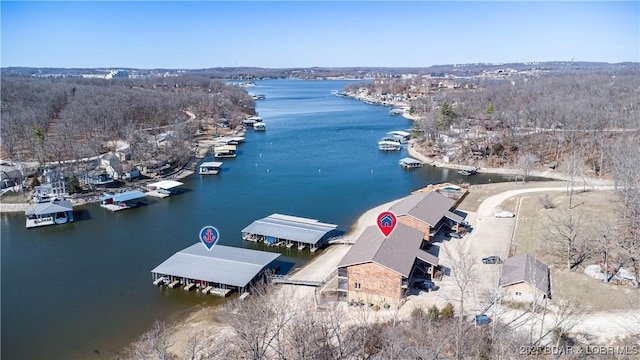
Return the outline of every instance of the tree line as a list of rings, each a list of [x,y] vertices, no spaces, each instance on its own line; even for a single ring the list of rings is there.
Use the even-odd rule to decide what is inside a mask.
[[[3,158],[15,161],[37,161],[41,164],[90,157],[106,152],[105,144],[118,140],[128,140],[135,160],[145,160],[161,155],[183,161],[189,157],[196,131],[224,119],[232,128],[238,125],[244,117],[255,114],[255,101],[244,89],[205,77],[189,76],[158,78],[124,79],[36,78],[20,76],[3,76],[1,92],[2,104],[1,148]],[[166,146],[160,147],[149,138],[168,131],[172,134]],[[187,112],[193,113],[198,120],[192,122]]]

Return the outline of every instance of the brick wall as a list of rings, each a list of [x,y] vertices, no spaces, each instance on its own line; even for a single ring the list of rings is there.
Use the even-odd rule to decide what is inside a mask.
[[[401,299],[404,291],[402,287],[402,275],[399,274],[374,263],[365,263],[367,264],[354,265],[347,268],[348,274],[348,285],[349,299],[366,301],[371,298],[375,298],[379,301],[395,302],[396,300]],[[360,289],[356,289],[356,283],[360,283]]]

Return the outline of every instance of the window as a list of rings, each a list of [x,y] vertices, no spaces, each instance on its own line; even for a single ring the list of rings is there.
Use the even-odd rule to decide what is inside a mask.
[[[361,283],[357,282],[355,282],[354,287],[356,290],[360,290],[361,288]]]
[[[515,294],[516,296],[520,296],[523,294],[520,292],[516,292]]]

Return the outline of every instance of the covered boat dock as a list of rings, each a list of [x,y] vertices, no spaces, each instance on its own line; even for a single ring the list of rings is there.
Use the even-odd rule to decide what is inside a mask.
[[[258,276],[270,269],[275,269],[275,260],[281,255],[276,253],[218,245],[209,250],[202,243],[196,243],[176,253],[152,270],[153,284],[160,286],[165,285],[172,288],[180,286],[187,291],[195,289],[203,293],[226,296],[233,290],[243,293],[251,282]]]
[[[219,174],[220,171],[223,164],[223,162],[204,162],[200,164],[199,169],[199,174],[204,175],[212,174],[213,175]]]
[[[73,207],[70,201],[66,200],[53,200],[53,201],[41,203],[37,203],[34,208],[29,209],[25,211],[26,221],[26,228],[36,227],[49,225],[60,224],[73,221]]]
[[[262,241],[271,246],[283,245],[289,248],[296,246],[301,250],[308,246],[312,252],[316,251],[321,246],[328,243],[329,239],[339,236],[337,225],[333,224],[322,223],[317,220],[313,219],[277,214],[272,214],[270,216],[257,220],[242,230],[242,236],[244,240],[253,241]]]
[[[423,163],[419,160],[409,157],[405,157],[407,158],[404,158],[399,161],[399,165],[403,167],[408,169],[419,168],[423,166]]]
[[[105,196],[101,197],[101,206],[109,210],[113,211],[117,211],[139,206],[147,203],[140,199],[146,196],[147,194],[143,192],[139,191],[130,191],[126,192],[117,194],[105,194]]]
[[[148,192],[147,195],[162,198],[164,198],[176,193],[176,188],[184,184],[178,181],[172,180],[163,180],[158,182],[157,182],[146,185],[146,187],[152,190]]]

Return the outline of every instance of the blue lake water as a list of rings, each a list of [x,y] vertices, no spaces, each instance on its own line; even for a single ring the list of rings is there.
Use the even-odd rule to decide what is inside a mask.
[[[75,223],[26,230],[23,214],[2,213],[0,218],[1,254],[1,321],[2,359],[93,358],[115,357],[121,349],[151,326],[155,319],[172,320],[198,306],[213,306],[222,302],[218,297],[152,286],[150,270],[176,252],[198,241],[198,231],[206,225],[214,225],[220,232],[220,244],[236,246],[256,246],[242,241],[240,230],[256,219],[277,213],[314,218],[324,222],[339,224],[340,229],[347,231],[361,213],[372,207],[408,194],[413,190],[431,183],[471,181],[477,183],[504,181],[500,176],[483,174],[463,178],[453,170],[430,167],[407,171],[398,166],[398,160],[408,155],[404,149],[399,152],[378,152],[377,141],[389,131],[409,129],[412,123],[400,116],[388,116],[389,108],[364,104],[358,101],[331,95],[333,89],[341,90],[347,81],[268,80],[256,82],[258,86],[247,89],[253,93],[266,95],[266,100],[257,101],[257,109],[267,125],[267,132],[247,132],[245,143],[238,146],[239,153],[236,159],[224,159],[223,172],[217,176],[192,176],[183,180],[185,191],[178,195],[152,201],[149,206],[113,213],[93,204],[78,208]],[[315,254],[282,249],[285,260],[301,265]]]

